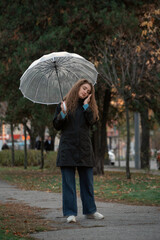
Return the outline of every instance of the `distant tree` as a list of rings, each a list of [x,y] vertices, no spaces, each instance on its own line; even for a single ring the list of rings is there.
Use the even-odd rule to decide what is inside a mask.
[[[140,55],[143,50],[147,53],[147,60],[145,64],[147,68],[147,71],[145,71],[144,79],[146,80],[143,85],[139,85],[139,89],[141,93],[141,97],[140,101],[141,105],[140,107],[141,121],[142,130],[141,145],[141,168],[149,168],[149,163],[150,153],[149,148],[150,128],[149,109],[152,109],[154,112],[156,117],[159,117],[158,108],[159,110],[159,100],[158,102],[160,87],[160,75],[159,77],[160,69],[160,47],[159,42],[160,32],[159,28],[160,12],[160,5],[158,5],[153,3],[147,6],[149,8],[143,7],[144,14],[140,17],[140,24],[142,31],[140,39],[140,43],[137,49]]]

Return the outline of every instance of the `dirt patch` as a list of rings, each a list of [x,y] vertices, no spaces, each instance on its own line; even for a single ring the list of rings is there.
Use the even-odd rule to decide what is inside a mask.
[[[31,207],[25,204],[17,203],[1,203],[0,201],[0,228],[4,230],[5,230],[6,234],[10,232],[14,234],[16,236],[27,237],[32,233],[38,232],[41,231],[46,231],[53,230],[53,223],[55,222],[46,219],[42,217],[46,209],[39,208],[35,207]]]

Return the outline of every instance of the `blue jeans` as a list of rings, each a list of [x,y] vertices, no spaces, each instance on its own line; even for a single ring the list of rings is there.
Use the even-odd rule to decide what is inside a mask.
[[[63,214],[64,216],[68,216],[72,215],[77,216],[77,212],[78,212],[77,208],[77,204],[76,185],[75,176],[76,168],[74,167],[61,167],[62,179],[62,188],[63,208]],[[96,207],[94,198],[93,181],[93,168],[89,167],[77,167],[78,172],[79,176],[80,186],[80,192],[82,203],[83,210],[83,214],[87,215],[88,214],[92,214],[96,212]]]

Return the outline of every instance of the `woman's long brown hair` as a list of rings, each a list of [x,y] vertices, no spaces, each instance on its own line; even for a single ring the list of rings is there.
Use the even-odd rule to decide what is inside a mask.
[[[67,113],[69,112],[74,113],[78,104],[79,96],[78,94],[79,92],[80,87],[84,84],[89,84],[91,87],[91,95],[92,93],[90,100],[89,105],[93,113],[94,120],[99,120],[98,109],[95,98],[95,91],[93,85],[88,80],[84,79],[79,79],[81,80],[77,81],[64,98],[64,99],[66,103],[67,109]]]

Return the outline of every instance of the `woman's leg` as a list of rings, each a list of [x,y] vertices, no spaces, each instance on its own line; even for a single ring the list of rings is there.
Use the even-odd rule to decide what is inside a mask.
[[[80,191],[82,203],[83,209],[83,214],[88,215],[88,214],[92,214],[96,212],[96,207],[94,197],[93,180],[93,168],[87,167],[79,167],[77,168],[78,170],[80,182]]]
[[[63,208],[63,215],[66,216],[70,216],[72,215],[77,216],[77,200],[76,191],[75,174],[75,168],[73,167],[61,167],[62,179],[62,190]]]

